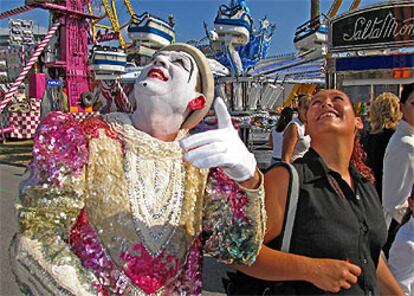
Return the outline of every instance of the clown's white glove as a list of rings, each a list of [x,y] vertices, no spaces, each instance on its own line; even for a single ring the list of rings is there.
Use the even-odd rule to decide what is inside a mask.
[[[215,100],[214,107],[218,121],[218,129],[212,130],[189,136],[181,140],[180,145],[186,152],[184,155],[185,160],[190,161],[195,167],[202,168],[210,168],[217,167],[222,168],[225,173],[232,179],[239,182],[245,181],[254,176],[257,163],[253,154],[249,152],[237,133],[232,124],[231,117],[227,110],[226,106],[222,99],[219,97]]]

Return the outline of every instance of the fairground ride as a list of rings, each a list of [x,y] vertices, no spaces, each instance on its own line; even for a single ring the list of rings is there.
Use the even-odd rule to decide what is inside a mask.
[[[45,89],[45,77],[58,82],[67,106],[61,111],[66,111],[82,113],[91,112],[94,101],[92,93],[96,85],[93,80],[94,76],[90,69],[89,52],[89,45],[111,40],[118,40],[121,48],[126,48],[128,44],[122,34],[121,30],[132,22],[135,14],[129,0],[123,0],[132,19],[125,24],[120,26],[115,0],[103,0],[99,3],[95,0],[68,0],[60,1],[26,0],[25,5],[0,13],[0,19],[8,18],[35,9],[44,9],[50,11],[50,27],[45,37],[39,44],[17,78],[4,95],[0,103],[0,112],[2,112],[13,99],[20,85],[27,81],[28,74],[32,75],[34,65],[38,64],[40,56],[48,49],[49,54],[42,65],[33,75],[36,79],[30,79],[35,82],[29,85],[30,88]],[[105,8],[105,14],[97,15],[95,11],[99,11],[100,3]],[[101,23],[109,19],[110,26]],[[121,87],[118,81],[114,87]],[[121,88],[117,93],[124,94]],[[99,29],[105,29],[103,34]]]
[[[120,24],[118,13],[116,5],[115,0],[102,0],[101,3],[105,11],[105,15],[98,19],[92,20],[91,21],[92,36],[98,36],[98,29],[101,28],[114,33],[113,38],[119,41],[119,44],[122,49],[127,49],[130,45],[125,39],[122,33],[122,29],[128,26],[135,17],[135,13],[131,4],[129,0],[124,0],[124,3],[131,17],[129,21],[124,24]],[[92,14],[94,10],[94,7],[90,1],[87,6],[89,13]],[[105,19],[107,16],[111,26],[102,24],[101,21]],[[96,41],[99,42],[99,40]]]
[[[343,0],[334,0],[327,14],[325,15],[320,13],[320,0],[311,0],[311,16],[310,20],[298,27],[295,34],[294,41],[296,49],[300,51],[299,55],[302,57],[302,61],[297,64],[303,66],[303,62],[308,63],[310,62],[308,69],[312,69],[312,66],[316,71],[323,72],[320,70],[325,68],[325,61],[328,57],[327,54],[328,32],[328,20],[336,16],[343,3]],[[292,105],[299,94],[304,94],[310,96],[318,89],[318,84],[312,83],[296,83],[293,87],[288,96],[285,100],[283,105],[286,107]],[[360,6],[362,0],[353,0],[349,8],[349,12],[356,9]],[[318,59],[320,63],[319,69],[316,68]]]
[[[91,76],[88,59],[89,54],[88,43],[88,32],[90,28],[90,21],[100,19],[100,17],[89,13],[87,8],[91,1],[86,0],[72,0],[60,1],[57,5],[54,1],[34,0],[26,0],[26,5],[4,12],[0,14],[0,19],[6,18],[34,9],[42,8],[49,11],[51,24],[45,37],[40,43],[16,80],[6,94],[0,104],[0,111],[3,111],[12,100],[15,93],[18,88],[23,82],[31,69],[38,61],[39,56],[41,55],[52,38],[56,34],[58,41],[50,46],[56,47],[56,53],[54,58],[49,62],[45,64],[48,74],[55,79],[63,79],[65,91],[68,102],[68,110],[72,112],[91,112],[91,106],[87,106],[81,102],[90,97],[92,88]],[[29,87],[41,88],[45,88],[45,84],[37,83],[34,78],[34,84]],[[36,73],[33,75],[40,75],[45,73]]]

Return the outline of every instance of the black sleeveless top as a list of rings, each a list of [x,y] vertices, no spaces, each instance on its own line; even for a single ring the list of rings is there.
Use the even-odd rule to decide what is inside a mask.
[[[291,240],[290,253],[316,258],[324,258],[348,260],[362,268],[362,274],[358,277],[358,282],[349,289],[341,289],[340,295],[379,295],[376,278],[376,270],[382,246],[386,243],[387,232],[382,209],[374,186],[362,177],[354,167],[350,166],[350,173],[355,185],[355,193],[338,173],[329,169],[319,155],[311,148],[302,159],[298,159],[294,164],[299,174],[300,186],[298,206]],[[294,281],[286,283],[293,287],[296,295],[322,295],[328,293],[307,282]],[[280,249],[281,243],[281,235],[267,245],[274,249]]]

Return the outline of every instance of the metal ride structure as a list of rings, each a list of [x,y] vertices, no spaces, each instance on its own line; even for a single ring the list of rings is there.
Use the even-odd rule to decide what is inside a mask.
[[[92,49],[91,62],[90,68],[93,74],[95,82],[94,95],[97,101],[95,107],[102,113],[106,113],[115,111],[130,112],[132,108],[129,98],[132,89],[131,85],[122,86],[120,82],[121,77],[126,72],[127,58],[126,51],[133,45],[129,41],[128,43],[122,33],[123,29],[128,26],[136,19],[136,15],[129,0],[124,0],[124,4],[128,11],[130,18],[125,24],[120,24],[117,7],[114,0],[94,0],[95,4],[100,3],[104,9],[104,13],[98,20],[91,20],[91,38],[90,42],[94,45]],[[116,48],[104,45],[109,41],[114,41],[119,42],[119,47]],[[89,13],[93,13],[95,7],[89,2],[88,9]],[[102,22],[109,21],[109,25]]]
[[[297,28],[294,40],[298,52],[274,57],[266,57],[266,52],[261,53],[261,45],[269,46],[272,34],[268,32],[262,40],[267,42],[254,42],[254,34],[258,31],[265,30],[270,27],[268,20],[261,20],[263,26],[255,30],[247,25],[253,23],[245,1],[231,1],[230,6],[222,5],[214,22],[214,31],[208,31],[206,26],[206,34],[209,44],[205,44],[205,39],[193,42],[198,47],[230,69],[231,75],[220,75],[216,80],[218,94],[225,99],[234,120],[240,123],[242,138],[253,152],[258,151],[257,156],[263,156],[267,147],[267,133],[276,122],[277,107],[291,106],[294,98],[301,94],[311,95],[320,87],[324,87],[326,80],[325,71],[328,40],[327,19],[336,15],[342,4],[342,0],[333,1],[327,16],[319,14],[319,0],[312,0],[310,20]],[[254,63],[245,63],[245,57],[252,51],[256,57],[260,55],[260,59],[248,61]],[[349,10],[355,10],[362,0],[354,0]]]
[[[122,33],[122,29],[129,25],[130,21],[122,25],[120,24],[116,4],[114,0],[94,0],[88,3],[87,8],[89,13],[101,14],[101,6],[105,12],[97,19],[92,19],[90,23],[91,27],[90,44],[93,44],[90,62],[90,69],[94,79],[93,96],[95,105],[94,109],[102,113],[106,113],[116,111],[123,111],[127,112],[131,111],[131,105],[127,94],[131,91],[131,86],[124,89],[119,82],[119,78],[125,71],[125,67],[127,64],[127,56],[125,52],[127,48],[132,44],[127,42]],[[127,7],[129,12],[133,14],[133,10],[129,0],[125,0],[124,3]],[[119,43],[119,47],[106,46],[107,41],[114,41]]]
[[[258,25],[253,26],[253,21],[250,11],[244,0],[237,1],[231,1],[229,5],[224,4],[219,7],[217,15],[214,21],[214,31],[208,31],[205,25],[210,51],[209,55],[230,69],[230,76],[222,71],[224,75],[216,75],[217,89],[220,96],[225,98],[232,115],[241,123],[241,127],[248,129],[253,126],[268,127],[272,122],[270,114],[278,102],[282,89],[281,85],[275,83],[275,79],[253,74],[252,72],[258,64],[266,60],[268,49],[276,26],[265,18],[259,20]],[[207,47],[200,42],[199,46],[202,50]],[[251,125],[248,118],[252,119]]]
[[[91,70],[93,71],[96,82],[95,97],[98,97],[99,110],[104,113],[115,111],[131,111],[133,107],[128,97],[131,92],[131,85],[126,84],[122,87],[120,81],[131,82],[135,79],[140,70],[140,66],[145,65],[159,47],[160,48],[175,41],[175,33],[173,27],[173,20],[171,16],[167,22],[146,12],[138,16],[135,12],[129,0],[124,0],[123,2],[130,17],[126,23],[120,24],[118,15],[118,11],[114,0],[101,0],[102,5],[105,10],[104,16],[97,20],[91,20],[92,32],[92,43],[96,46],[92,49]],[[115,40],[119,41],[119,48],[113,48],[104,45],[105,41]],[[128,43],[122,34],[122,29],[128,27],[128,34],[132,41]],[[106,17],[108,18],[110,25],[104,25],[100,22]],[[91,14],[94,8],[90,4],[87,8]],[[100,29],[105,29],[105,35],[100,34]]]
[[[61,1],[56,5],[53,1],[35,0],[26,0],[26,5],[0,14],[0,19],[33,9],[40,8],[50,11],[52,24],[45,38],[39,45],[31,58],[7,94],[2,101],[0,110],[3,110],[12,99],[15,90],[22,82],[55,33],[57,33],[58,39],[56,46],[57,51],[54,59],[45,65],[48,70],[49,76],[53,78],[62,78],[64,82],[64,87],[68,102],[68,110],[71,112],[91,112],[93,108],[84,102],[91,100],[91,74],[88,65],[88,31],[90,27],[88,20],[96,20],[100,17],[87,13],[88,0],[71,0]],[[39,84],[34,86],[41,87]]]
[[[101,19],[91,21],[93,35],[96,36],[96,28],[102,28],[108,30],[112,30],[115,34],[117,38],[122,49],[127,49],[131,44],[126,41],[122,33],[122,29],[126,27],[132,22],[137,21],[137,16],[129,0],[123,0],[124,4],[130,16],[130,20],[124,24],[120,25],[116,4],[114,0],[102,0],[101,3],[105,10],[105,15],[100,18]],[[110,22],[111,26],[99,24],[99,22],[105,18],[107,16]],[[88,10],[91,14],[93,11],[93,7],[90,2],[88,6]]]
[[[310,20],[298,27],[296,30],[294,39],[295,47],[300,51],[298,60],[293,60],[293,67],[297,62],[298,66],[305,64],[307,66],[302,68],[309,72],[305,75],[310,78],[313,76],[312,72],[316,73],[319,72],[325,72],[326,64],[326,59],[330,58],[327,51],[328,37],[328,23],[330,19],[336,16],[343,3],[343,0],[334,0],[329,10],[326,15],[320,13],[320,0],[311,0],[311,15]],[[317,84],[311,82],[312,78],[308,82],[295,84],[291,90],[289,95],[284,102],[284,106],[290,106],[299,94],[304,94],[310,96],[317,90],[319,86],[324,84],[325,82]],[[351,11],[357,9],[360,5],[362,0],[353,0],[348,10]],[[295,70],[291,68],[291,72],[294,74]],[[300,70],[298,75],[295,77],[300,78]]]
[[[97,36],[96,35],[96,28],[103,28],[107,30],[112,30],[115,34],[119,42],[121,48],[127,51],[130,47],[132,51],[134,51],[133,46],[135,42],[127,42],[125,38],[122,33],[122,29],[128,27],[132,24],[141,24],[143,16],[150,16],[155,19],[156,23],[163,25],[173,27],[173,21],[172,16],[169,16],[169,22],[168,24],[164,21],[156,17],[152,16],[147,13],[143,13],[142,16],[137,15],[132,6],[130,0],[123,0],[124,6],[126,7],[127,11],[130,16],[129,20],[125,24],[120,24],[118,13],[116,5],[115,0],[101,0],[102,5],[105,10],[105,15],[98,20],[97,21],[93,20],[91,22],[93,35]],[[99,23],[106,15],[110,22],[111,26],[103,25]],[[88,9],[91,14],[93,12],[92,5],[88,5]],[[172,40],[169,40],[169,43],[174,42],[175,37],[173,32],[172,35]]]
[[[128,60],[137,62],[139,64],[145,63],[148,59],[145,59],[141,62],[140,56],[151,57],[157,49],[168,44],[173,43],[175,39],[175,35],[173,27],[173,17],[169,15],[169,21],[167,22],[146,12],[139,15],[135,13],[134,9],[129,0],[123,0],[124,7],[129,14],[129,18],[127,22],[120,24],[115,0],[99,0],[105,10],[105,14],[97,20],[91,20],[92,36],[97,37],[93,40],[93,44],[97,44],[103,41],[118,40],[120,48],[124,50],[128,55]],[[132,42],[128,42],[121,31],[128,26],[128,34]],[[109,25],[100,23],[107,17],[109,21]],[[91,14],[94,10],[90,3],[87,8]],[[100,29],[105,29],[105,35],[102,35]],[[98,0],[94,0],[97,4]]]
[[[329,10],[326,15],[320,13],[319,6],[320,0],[311,0],[311,10],[310,19],[296,29],[294,40],[295,46],[299,52],[289,55],[269,58],[263,60],[248,73],[254,76],[258,75],[260,76],[271,77],[283,83],[288,93],[284,101],[283,106],[291,106],[295,98],[300,94],[311,96],[319,87],[324,85],[326,81],[325,73],[326,63],[326,59],[330,57],[327,52],[328,36],[328,20],[337,14],[342,4],[343,0],[337,0],[333,1]],[[351,12],[359,7],[361,0],[354,0],[349,9]]]
[[[268,140],[260,139],[268,129],[274,125],[276,119],[273,111],[283,90],[280,84],[275,84],[275,79],[257,75],[252,75],[251,71],[262,61],[266,60],[268,52],[276,26],[265,18],[254,20],[245,0],[233,0],[218,6],[218,11],[214,20],[214,29],[210,31],[206,23],[204,24],[206,36],[200,40],[194,40],[190,43],[195,45],[209,57],[216,61],[213,71],[215,78],[217,95],[224,99],[232,117],[233,123],[240,127],[239,134],[241,138],[257,158],[260,167],[267,167],[268,149],[264,143]],[[214,127],[215,117],[207,117],[199,129],[208,129]]]
[[[106,13],[98,19],[91,21],[92,32],[92,36],[97,36],[97,28],[101,28],[107,31],[113,31],[114,33],[113,39],[119,40],[119,44],[122,49],[126,49],[130,45],[125,39],[122,33],[122,29],[129,25],[130,21],[125,24],[121,25],[119,21],[117,9],[116,5],[114,0],[102,0],[101,3]],[[129,0],[123,0],[128,9],[128,11],[132,10],[133,13],[132,7]],[[110,26],[99,23],[106,18],[107,17],[110,23]],[[93,7],[92,3],[88,3],[88,9],[89,13],[93,14]]]
[[[132,41],[132,45],[129,47],[128,52],[130,59],[140,66],[147,64],[149,60],[158,49],[175,42],[174,20],[172,15],[168,15],[168,22],[158,17],[153,15],[148,12],[144,12],[139,15],[134,14],[129,8],[128,10],[131,15],[131,22],[128,27],[128,35]]]

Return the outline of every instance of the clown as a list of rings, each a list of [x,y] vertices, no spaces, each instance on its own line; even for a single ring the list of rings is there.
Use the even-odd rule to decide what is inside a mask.
[[[214,106],[218,120],[218,129],[192,135],[187,132],[199,123],[211,107],[213,99],[213,78],[206,59],[200,51],[186,44],[175,44],[162,49],[142,72],[135,85],[136,110],[133,114],[113,113],[104,117],[77,121],[70,114],[52,113],[45,118],[36,135],[30,176],[22,183],[17,207],[20,229],[11,246],[12,266],[21,289],[36,295],[200,295],[202,290],[201,275],[202,255],[207,253],[225,263],[250,264],[254,262],[264,235],[265,216],[262,177],[256,166],[255,158],[245,147],[231,123],[231,119],[222,100],[217,97]]]

